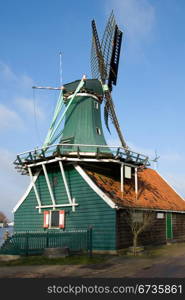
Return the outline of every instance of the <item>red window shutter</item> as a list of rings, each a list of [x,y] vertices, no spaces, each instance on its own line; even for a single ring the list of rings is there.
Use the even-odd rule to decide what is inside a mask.
[[[65,226],[65,211],[64,210],[60,210],[59,213],[59,228],[64,228]]]
[[[49,226],[49,211],[44,211],[44,223],[43,227],[46,228],[50,227]]]

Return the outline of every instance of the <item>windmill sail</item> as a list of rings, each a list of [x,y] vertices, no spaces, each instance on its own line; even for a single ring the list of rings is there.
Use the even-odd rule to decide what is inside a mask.
[[[110,113],[110,107],[108,101],[106,101],[104,108],[104,118],[106,127],[110,134],[110,130],[108,122],[109,117]]]
[[[96,27],[96,24],[94,20],[92,22],[92,50],[91,63],[92,77],[95,78],[101,79],[104,82],[107,76],[107,74],[105,66],[100,43]]]
[[[110,69],[108,81],[108,85],[110,90],[112,90],[112,84],[116,85],[117,81],[118,68],[119,64],[119,60],[121,47],[122,37],[122,32],[119,30],[117,25],[116,24],[115,29],[114,39],[113,46],[112,55],[110,65]]]
[[[107,72],[107,78],[106,78],[107,80],[110,72],[110,65],[112,54],[112,50],[114,41],[115,29],[116,23],[114,15],[112,11],[108,20],[107,23],[103,36],[101,43],[102,55],[103,55],[105,67]]]
[[[122,134],[116,114],[111,94],[112,88],[112,84],[116,85],[117,79],[118,69],[122,38],[122,33],[116,24],[113,12],[111,14],[108,20],[102,40],[101,45],[100,43],[96,27],[95,20],[92,21],[92,42],[91,61],[91,65],[92,77],[100,79],[104,87],[104,95],[105,101],[104,114],[105,124],[109,132],[110,132],[109,126],[108,122],[110,117],[114,125],[120,140],[123,147],[128,148]]]
[[[122,145],[124,148],[128,148],[128,147],[123,137],[121,129],[118,121],[114,107],[113,101],[111,95],[110,91],[108,90],[106,91],[105,92],[105,97],[108,104],[111,117],[112,120],[118,135]]]

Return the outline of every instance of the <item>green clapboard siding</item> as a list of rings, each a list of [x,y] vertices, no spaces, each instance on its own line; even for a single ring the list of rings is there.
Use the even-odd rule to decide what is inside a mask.
[[[73,213],[71,207],[61,208],[65,210],[65,230],[76,229],[85,229],[89,226],[93,226],[93,250],[116,250],[116,244],[115,229],[116,217],[115,210],[109,207],[89,186],[73,167],[65,167],[65,172],[68,183],[70,189],[71,195],[79,205]],[[43,227],[43,210],[41,214],[39,214],[38,209],[34,208],[38,205],[35,196],[34,190],[32,189],[26,199],[21,205],[15,213],[15,232],[26,231],[40,231],[45,230]],[[59,168],[52,168],[47,166],[48,173],[50,181],[57,204],[64,204],[68,203],[68,200],[61,174]],[[42,205],[52,204],[46,183],[43,173],[40,173],[39,177],[37,180],[36,185],[41,199]]]
[[[96,95],[103,96],[103,91],[102,86],[99,80],[95,79],[90,79],[85,81],[84,86],[85,91],[86,89],[86,96],[76,96],[65,115],[65,122],[64,129],[62,135],[62,140],[72,140],[68,143],[80,144],[97,145],[107,145],[104,137],[102,125],[101,120],[101,108],[100,110],[101,103],[91,95],[95,93]],[[64,88],[64,94],[74,92],[78,85],[80,81],[76,81],[65,85]],[[97,148],[93,147],[84,147],[80,146],[79,150],[87,152],[95,152]],[[109,153],[111,151],[103,147],[100,151]],[[68,105],[69,99],[66,101],[66,105]],[[97,128],[100,130],[97,133]]]
[[[77,144],[100,145],[107,145],[104,137],[101,119],[100,103],[97,103],[92,97],[86,96],[77,96],[66,113],[65,124],[62,137],[64,140],[71,137],[74,139],[72,143]],[[95,147],[83,147],[81,146],[79,150],[89,152],[97,151]],[[102,147],[101,152],[106,152],[110,150],[103,148]],[[97,133],[97,128],[101,129],[100,130],[100,134]],[[96,109],[96,104],[98,106]]]

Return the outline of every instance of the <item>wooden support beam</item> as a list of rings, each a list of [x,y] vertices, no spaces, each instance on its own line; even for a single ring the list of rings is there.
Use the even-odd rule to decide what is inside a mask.
[[[54,210],[56,205],[54,196],[51,186],[48,175],[45,164],[42,164],[42,166],[44,173],[46,181],[50,195],[53,205],[53,208]]]
[[[32,161],[33,159],[33,157],[31,152],[29,152],[29,156]]]
[[[99,147],[97,147],[96,154],[96,158],[100,157],[99,156],[99,151],[100,153]]]
[[[22,161],[19,155],[17,155],[17,159],[19,162],[19,164],[22,164]]]
[[[34,181],[32,172],[30,167],[28,167],[28,171],[30,176],[31,182],[33,186],[35,194],[39,207],[40,207],[41,206],[41,202],[40,197],[38,192]],[[39,213],[41,213],[41,209],[39,208]]]
[[[73,203],[70,193],[67,182],[63,166],[62,161],[59,161],[59,164],[63,180],[66,191],[68,198],[70,204],[74,204]]]
[[[55,206],[51,205],[46,205],[36,206],[36,208],[52,208],[63,207],[67,207],[78,206],[78,204],[77,203],[73,204],[75,203],[71,204],[56,204]]]
[[[124,188],[124,165],[125,164],[121,163],[120,168],[120,173],[121,177],[120,175],[121,179],[121,192],[123,196]]]
[[[135,189],[136,199],[137,201],[138,191],[138,174],[136,166],[135,169]]]
[[[80,158],[80,149],[78,145],[77,148],[77,157]]]
[[[75,202],[75,198],[72,198],[72,202],[73,206],[72,207],[72,211],[75,212],[75,208],[76,204]]]

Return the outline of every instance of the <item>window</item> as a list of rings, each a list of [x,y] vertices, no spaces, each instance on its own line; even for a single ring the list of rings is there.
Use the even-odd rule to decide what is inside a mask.
[[[164,213],[157,213],[157,219],[163,219],[164,217]]]
[[[96,127],[96,131],[98,135],[101,135],[101,131],[100,128]]]
[[[64,228],[65,226],[65,211],[63,210],[53,210],[49,211],[44,211],[44,228],[51,228],[49,229],[58,228]]]
[[[130,179],[131,179],[131,167],[127,166],[125,166],[125,178]]]
[[[59,227],[59,211],[51,211],[51,216],[50,227]]]

